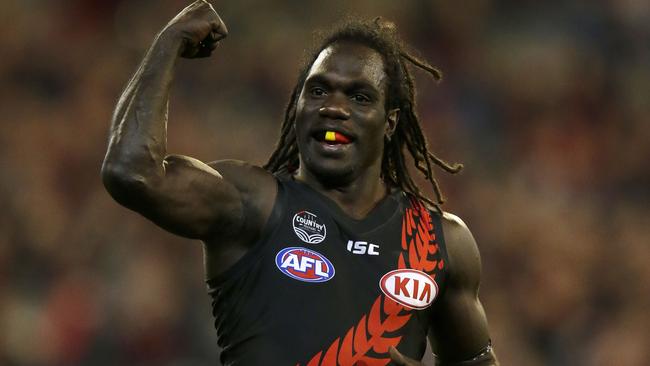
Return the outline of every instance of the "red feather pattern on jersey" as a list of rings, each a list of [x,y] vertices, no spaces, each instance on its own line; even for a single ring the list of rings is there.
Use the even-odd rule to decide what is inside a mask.
[[[342,338],[335,339],[323,355],[323,351],[318,352],[305,366],[385,366],[391,361],[387,351],[391,345],[397,347],[402,337],[394,334],[408,322],[413,314],[412,310],[405,307],[382,294],[374,302],[369,312],[361,317],[357,325],[350,328]],[[398,258],[397,269],[409,268],[423,271],[429,273],[435,280],[435,271],[442,270],[444,266],[443,260],[436,259],[439,250],[431,217],[427,208],[418,201],[413,199],[410,207],[406,208],[402,224],[402,238],[401,243],[403,251]],[[371,350],[382,358],[371,357],[366,354]]]

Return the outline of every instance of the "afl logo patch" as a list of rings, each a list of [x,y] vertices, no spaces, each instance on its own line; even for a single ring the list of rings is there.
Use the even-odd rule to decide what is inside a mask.
[[[283,249],[277,253],[275,260],[277,268],[283,273],[288,276],[295,279],[306,282],[326,282],[335,276],[335,270],[333,265],[326,257],[319,253],[302,247],[290,247]]]
[[[433,302],[438,293],[438,286],[431,276],[424,272],[412,269],[399,269],[387,273],[380,279],[380,287],[383,293],[391,299],[408,308],[420,310],[429,307]]]
[[[302,211],[295,214],[293,218],[293,228],[296,235],[303,241],[310,244],[316,244],[322,242],[326,236],[326,226],[316,215],[306,211]]]

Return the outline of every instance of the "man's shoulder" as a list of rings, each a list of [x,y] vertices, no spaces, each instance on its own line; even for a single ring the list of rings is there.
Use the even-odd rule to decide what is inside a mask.
[[[274,176],[268,171],[262,167],[244,161],[229,159],[227,160],[219,160],[208,163],[208,165],[220,173],[223,178],[235,186],[242,194],[249,194],[257,192],[265,188],[275,190],[276,180]]]
[[[262,167],[245,161],[233,159],[224,159],[213,161],[208,163],[209,166],[223,174],[256,174],[272,176],[273,175]]]
[[[458,216],[452,213],[443,210],[441,217],[441,222],[447,245],[456,247],[461,250],[472,249],[476,247],[476,243],[470,230],[465,222]]]
[[[217,171],[221,176],[238,190],[244,207],[246,220],[247,229],[257,233],[265,224],[269,218],[277,196],[278,190],[278,185],[276,177],[262,167],[238,160],[220,160],[209,163],[208,165]]]
[[[441,216],[441,219],[445,242],[449,258],[453,282],[460,283],[464,287],[479,281],[481,269],[480,256],[476,242],[470,230],[463,220],[458,216],[449,212],[444,211]]]
[[[463,220],[458,216],[452,213],[443,210],[441,217],[442,224],[447,230],[456,232],[457,230],[461,234],[470,234],[469,229]]]

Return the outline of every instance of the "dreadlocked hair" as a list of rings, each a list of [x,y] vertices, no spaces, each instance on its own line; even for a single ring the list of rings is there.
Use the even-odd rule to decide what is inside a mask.
[[[301,71],[286,108],[280,136],[275,149],[264,168],[275,175],[293,174],[299,167],[299,154],[294,126],[297,103],[309,70],[322,50],[337,42],[351,42],[365,45],[375,50],[382,56],[388,81],[385,107],[386,111],[399,108],[399,120],[393,135],[385,137],[381,171],[382,177],[389,186],[396,187],[412,197],[428,203],[441,212],[440,206],[445,200],[434,176],[433,166],[437,166],[447,172],[454,174],[462,169],[462,164],[450,164],[441,159],[430,151],[416,111],[416,88],[408,66],[411,65],[423,70],[438,82],[442,77],[442,73],[437,69],[407,50],[397,34],[395,24],[376,17],[373,21],[348,20],[328,35],[321,38],[320,46],[314,51]],[[410,175],[404,153],[405,149],[411,155],[415,167],[431,184],[436,197],[435,201],[426,197]]]

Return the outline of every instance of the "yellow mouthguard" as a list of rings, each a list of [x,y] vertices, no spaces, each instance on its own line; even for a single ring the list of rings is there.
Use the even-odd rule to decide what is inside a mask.
[[[336,139],[335,132],[331,131],[327,131],[325,134],[325,140],[328,141],[336,141]]]

